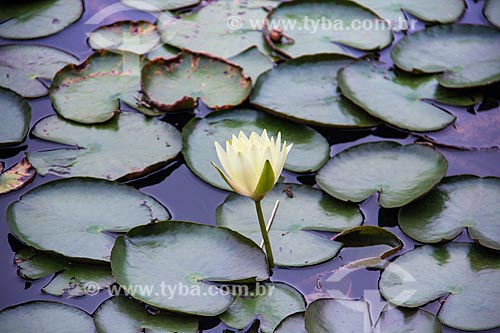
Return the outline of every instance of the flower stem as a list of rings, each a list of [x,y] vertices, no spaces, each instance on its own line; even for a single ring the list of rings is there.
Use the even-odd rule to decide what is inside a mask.
[[[259,224],[261,232],[264,242],[268,262],[270,269],[274,268],[275,264],[274,263],[274,258],[272,252],[271,245],[266,225],[262,211],[261,202],[259,201],[255,201],[255,204],[259,222]]]

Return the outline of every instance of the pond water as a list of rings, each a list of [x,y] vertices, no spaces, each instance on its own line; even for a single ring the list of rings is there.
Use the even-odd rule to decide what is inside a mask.
[[[193,175],[184,162],[181,155],[161,170],[127,183],[154,197],[169,209],[174,219],[215,224],[215,208],[224,201],[228,193],[212,187]],[[0,308],[34,300],[52,300],[73,305],[91,313],[108,297],[106,290],[93,297],[88,296],[74,298],[56,297],[42,293],[41,288],[50,281],[51,277],[28,282],[17,276],[13,259],[15,251],[20,245],[10,233],[5,221],[6,207],[27,191],[56,177],[50,176],[37,176],[33,182],[25,188],[0,197]],[[22,41],[18,43],[48,45],[68,51],[83,60],[93,52],[86,42],[87,34],[98,26],[126,19],[136,20],[143,19],[154,22],[154,15],[133,10],[119,11],[113,14],[108,12],[98,24],[88,24],[89,20],[97,13],[120,1],[114,0],[97,1],[87,0],[84,16],[76,23],[56,35],[31,41]],[[297,288],[305,295],[317,293],[317,275],[329,272],[350,261],[380,253],[380,249],[375,247],[364,249],[343,249],[335,259],[313,267],[292,269],[275,269],[272,280],[285,282]],[[468,151],[439,147],[437,149],[450,161],[447,175],[472,174],[483,176],[500,176],[500,154],[499,150]],[[318,129],[332,145],[331,150],[332,155],[358,143],[380,140],[391,140],[403,143],[411,143],[419,138],[384,125],[377,128],[368,130],[344,130]],[[378,292],[377,283],[380,275],[378,271],[361,270],[348,276],[343,281],[326,287],[338,289],[353,298],[363,297],[371,303],[373,316],[377,317],[383,305]],[[403,253],[414,248],[418,244],[401,232],[395,219],[396,209],[379,209],[376,197],[372,197],[359,205],[365,217],[364,225],[376,225],[387,227],[404,241]],[[0,158],[9,167],[19,161],[25,152],[54,148],[59,146],[29,136],[21,147],[0,150]],[[33,113],[31,126],[44,117],[54,113],[48,96],[30,100]],[[468,23],[487,24],[481,13],[483,2],[468,1],[469,8],[460,22]],[[314,176],[300,175],[284,171],[286,182],[314,185]],[[164,119],[180,129],[194,114],[165,115]],[[202,332],[223,332],[227,328],[216,319],[203,322]],[[490,90],[488,112],[500,112],[495,94],[499,90],[497,85]],[[435,314],[439,307],[438,301],[424,307]],[[390,56],[386,50],[379,55],[382,61],[390,63]],[[468,242],[472,241],[465,232],[457,240]],[[208,110],[201,105],[199,112],[204,115]],[[444,332],[450,333],[459,331],[445,327]],[[456,112],[466,112],[462,109],[445,107]],[[6,40],[0,40],[1,44],[12,43]],[[500,330],[491,330],[487,332],[500,332]],[[424,27],[420,22],[417,29]],[[398,33],[397,40],[404,34]],[[499,135],[500,129],[494,135]]]

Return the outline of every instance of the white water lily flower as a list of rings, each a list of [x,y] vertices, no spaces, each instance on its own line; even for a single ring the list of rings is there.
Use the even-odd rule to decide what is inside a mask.
[[[251,198],[255,201],[260,201],[273,187],[279,178],[283,169],[287,155],[293,144],[287,146],[285,141],[281,144],[281,133],[278,133],[276,141],[274,137],[269,138],[265,129],[260,136],[254,132],[251,133],[249,139],[241,130],[237,138],[234,134],[231,139],[226,142],[226,149],[225,151],[219,143],[215,142],[216,151],[224,172],[213,162],[212,163],[222,177],[234,191],[241,195],[247,196]]]

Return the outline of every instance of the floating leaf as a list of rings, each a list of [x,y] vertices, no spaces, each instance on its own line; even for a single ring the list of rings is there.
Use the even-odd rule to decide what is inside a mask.
[[[500,32],[496,29],[485,26],[465,25],[438,25],[412,34],[402,39],[392,48],[391,55],[394,62],[399,68],[409,72],[437,73],[436,77],[442,86],[452,88],[458,88],[473,87],[491,84],[500,80]]]
[[[158,333],[194,333],[198,332],[198,319],[194,317],[182,316],[173,314],[161,313],[152,314],[147,311],[144,305],[124,296],[117,296],[109,299],[102,303],[96,311],[94,315],[94,321],[99,333],[135,333],[139,332]]]
[[[48,89],[41,79],[51,80],[58,70],[69,64],[78,62],[77,58],[61,50],[46,46],[22,44],[22,45],[9,44],[0,46],[0,86],[9,88],[23,96],[31,98],[44,96],[48,93]]]
[[[8,193],[22,188],[32,181],[36,174],[35,170],[25,157],[22,161],[3,172],[4,164],[0,162],[0,195]]]
[[[156,58],[164,58],[166,59],[171,58],[176,56],[181,52],[180,50],[175,48],[168,45],[162,45],[159,47],[157,47],[147,54],[147,58],[152,60]]]
[[[122,112],[112,120],[106,123],[93,126],[87,126],[66,121],[56,116],[50,116],[41,120],[35,127],[32,133],[36,137],[50,141],[75,146],[71,148],[65,148],[27,153],[28,159],[41,175],[52,174],[62,177],[87,176],[115,180],[122,180],[136,177],[161,167],[177,156],[182,146],[180,133],[170,124],[154,119],[149,119],[139,114],[128,112]]]
[[[307,332],[335,333],[336,332],[370,332],[371,322],[368,303],[363,301],[336,299],[318,299],[308,305],[305,316],[305,326]]]
[[[452,147],[471,149],[496,149],[500,148],[500,133],[497,128],[500,128],[500,112],[497,110],[483,111],[473,114],[464,110],[460,112],[456,112],[457,119],[453,125],[439,132],[425,133],[423,135],[426,139],[431,141],[436,144]]]
[[[500,208],[498,204],[500,200],[500,178],[481,178],[474,176],[467,175],[446,178],[434,189],[424,197],[402,208],[399,215],[399,223],[402,230],[411,237],[422,243],[434,243],[453,239],[462,233],[463,229],[467,228],[470,237],[484,246],[495,249],[500,251],[500,226],[498,222],[500,215]]]
[[[251,78],[254,83],[260,75],[273,67],[274,63],[271,57],[268,56],[259,51],[257,47],[254,46],[233,57],[228,60],[237,64],[243,68],[245,74]]]
[[[110,50],[130,52],[142,55],[152,50],[160,42],[160,36],[156,29],[155,25],[146,21],[139,21],[135,22],[131,21],[119,21],[105,26],[101,26],[89,34],[88,41],[89,45],[95,50],[105,49]]]
[[[500,319],[497,315],[500,310],[500,259],[499,254],[470,243],[450,243],[438,246],[424,245],[404,254],[388,265],[382,274],[379,283],[379,287],[382,294],[387,300],[394,304],[407,307],[417,307],[440,298],[444,297],[438,316],[442,323],[448,326],[463,330],[485,330],[500,326]]]
[[[353,0],[357,3],[371,10],[378,15],[389,22],[394,30],[406,30],[411,27],[408,23],[404,12],[408,13],[424,21],[434,23],[452,23],[461,17],[464,13],[466,9],[466,3],[462,0],[441,0],[437,6],[435,0],[422,0],[418,1],[408,0],[386,0],[382,1],[376,0]]]
[[[56,296],[60,296],[66,293],[71,297],[96,294],[100,290],[107,288],[115,282],[108,265],[92,265],[69,261],[65,259],[37,251],[31,247],[26,247],[17,252],[15,258],[15,262],[18,268],[18,275],[25,279],[34,280],[42,278],[50,275],[57,274],[42,289],[43,292]]]
[[[337,85],[337,73],[339,69],[352,63],[355,59],[334,55],[320,55],[316,56],[306,56],[288,61],[265,73],[259,78],[251,95],[251,103],[257,107],[286,118],[314,125],[336,127],[372,127],[378,125],[379,121],[368,114],[341,95]]]
[[[4,332],[29,333],[35,332],[40,333],[70,332],[75,333],[97,333],[96,329],[91,317],[83,311],[75,307],[55,302],[41,301],[34,301],[7,308],[0,312],[0,326]]]
[[[57,0],[15,1],[3,1],[0,5],[0,18],[2,22],[0,25],[0,37],[12,39],[30,39],[42,37],[57,33],[78,20],[81,16],[84,9],[82,0]]]
[[[208,107],[216,109],[224,109],[241,104],[249,95],[252,85],[251,79],[244,75],[242,68],[225,60],[206,55],[184,51],[180,54],[170,59],[158,58],[147,63],[142,70],[142,91],[148,103],[163,111],[172,111],[192,108],[196,106],[199,97]]]
[[[256,290],[243,295],[238,295],[233,303],[228,310],[219,316],[224,323],[232,328],[243,329],[258,318],[260,322],[260,331],[264,333],[272,333],[283,319],[291,314],[305,310],[305,302],[303,297],[297,290],[286,284],[282,283],[266,283],[258,285]]]
[[[498,1],[492,0],[486,0],[485,3],[483,11],[484,15],[486,18],[490,23],[498,28],[500,28],[500,4]]]
[[[287,317],[279,324],[274,332],[275,333],[291,333],[289,332],[298,333],[307,333],[305,329],[305,323],[304,312],[298,312]]]
[[[393,333],[413,333],[417,332],[432,333],[442,333],[442,324],[434,315],[426,311],[417,309],[410,309],[398,307],[396,308],[386,306],[375,326],[374,332]]]
[[[202,119],[194,118],[183,128],[184,156],[187,164],[192,171],[201,178],[212,185],[224,189],[229,190],[228,186],[213,167],[210,162],[218,160],[214,145],[214,140],[222,144],[240,131],[244,131],[247,135],[253,131],[261,133],[265,128],[269,135],[276,136],[280,131],[283,138],[294,145],[287,158],[285,169],[296,172],[310,172],[319,169],[328,159],[330,147],[326,139],[314,130],[306,126],[279,119],[269,115],[249,109],[236,109],[232,110],[214,112]]]
[[[321,188],[334,197],[345,201],[360,202],[379,191],[379,204],[385,208],[400,207],[418,198],[429,191],[443,178],[446,173],[448,165],[447,161],[440,153],[429,147],[421,145],[402,145],[395,142],[386,141],[361,144],[345,150],[332,158],[317,174],[316,181]]]
[[[270,13],[268,19],[271,22],[264,31],[267,41],[274,50],[287,57],[293,58],[306,55],[326,53],[345,54],[352,54],[344,46],[365,50],[379,50],[391,45],[393,38],[390,26],[384,21],[379,19],[374,13],[360,6],[354,2],[346,0],[338,0],[333,2],[328,0],[309,0],[296,2],[285,2],[281,4]],[[284,37],[278,42],[273,41],[270,36],[272,29],[280,28],[288,37]],[[373,22],[371,29],[361,25],[357,26],[355,22],[364,22]],[[294,22],[293,27],[287,22]],[[375,24],[378,28],[374,28]]]
[[[233,295],[217,287],[216,282],[245,282],[266,280],[269,276],[266,258],[261,249],[248,239],[228,229],[180,221],[169,221],[133,228],[126,236],[118,237],[112,252],[111,261],[113,274],[123,288],[136,285],[145,285],[152,286],[155,292],[151,293],[137,289],[127,291],[135,298],[158,308],[180,312],[206,316],[218,315],[228,309],[234,299]]]
[[[262,201],[265,219],[268,220],[277,199],[281,202],[269,233],[276,265],[283,266],[305,266],[317,264],[333,258],[342,247],[342,243],[330,240],[312,231],[322,231],[336,232],[360,225],[363,221],[363,216],[356,206],[338,201],[309,186],[289,184],[278,184]],[[217,210],[217,224],[234,230],[251,239],[257,244],[263,242],[256,216],[254,203],[247,198],[232,194],[226,200]]]
[[[119,112],[120,106],[120,100],[133,107],[137,106],[136,96],[140,90],[140,73],[144,59],[135,54],[124,52],[119,54],[108,51],[97,51],[79,65],[68,65],[57,73],[50,88],[50,97],[55,110],[58,114],[67,119],[82,123],[92,124],[106,122]],[[148,112],[138,108],[142,112],[148,114]]]
[[[181,9],[187,7],[197,5],[201,0],[121,0],[124,4],[130,7],[138,9],[144,11],[160,11]]]
[[[257,46],[261,52],[266,52],[265,40],[262,36],[261,28],[266,16],[266,11],[261,8],[252,6],[250,2],[244,1],[220,0],[208,4],[200,9],[185,15],[178,19],[165,15],[161,15],[156,23],[161,34],[163,42],[181,49],[186,49],[197,52],[201,52],[227,59],[237,55],[253,46]]]
[[[31,119],[31,108],[28,102],[21,96],[15,92],[7,89],[0,88],[0,105],[2,105],[1,116],[2,121],[0,123],[0,147],[16,145],[23,142],[28,132]]]
[[[375,117],[379,118],[390,124],[403,129],[413,131],[433,131],[442,129],[455,121],[454,116],[438,107],[431,104],[426,100],[433,99],[441,102],[441,95],[445,102],[453,104],[456,97],[458,105],[475,100],[465,96],[461,93],[446,92],[439,89],[439,85],[433,76],[419,77],[404,75],[397,75],[393,72],[383,68],[381,64],[374,64],[367,62],[359,62],[340,70],[338,74],[338,81],[343,94],[353,102]]]
[[[98,179],[84,178],[72,178],[53,181],[40,186],[28,192],[18,201],[10,205],[7,212],[7,221],[10,228],[15,235],[26,244],[37,249],[59,254],[72,259],[90,261],[109,261],[109,256],[116,238],[110,233],[126,232],[135,226],[169,218],[168,211],[154,199],[131,187],[117,183]]]

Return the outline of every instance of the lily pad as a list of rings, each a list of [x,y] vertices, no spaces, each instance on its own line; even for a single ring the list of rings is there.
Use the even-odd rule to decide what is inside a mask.
[[[88,295],[94,295],[100,291],[107,288],[115,282],[108,265],[93,265],[75,262],[71,261],[45,253],[39,252],[31,247],[26,247],[17,252],[15,258],[15,263],[18,268],[18,275],[25,279],[34,280],[46,277],[50,275],[56,274],[42,289],[43,292],[56,296],[61,296],[66,293],[69,297],[74,297]]]
[[[498,28],[500,28],[500,4],[498,1],[492,0],[486,0],[485,3],[483,12],[485,17],[490,23]]]
[[[275,51],[289,58],[293,58],[305,55],[328,53],[343,54],[352,54],[345,46],[367,51],[383,49],[392,43],[393,37],[390,26],[373,13],[352,1],[344,0],[331,1],[327,0],[308,0],[296,2],[284,2],[270,12],[268,18],[269,22],[278,22],[267,26],[264,30],[266,40]],[[288,37],[283,37],[280,42],[275,42],[270,38],[271,29],[280,28]],[[355,24],[362,21],[374,23],[372,27]],[[378,28],[374,28],[376,24]]]
[[[294,145],[287,158],[285,169],[296,172],[311,172],[320,168],[328,159],[330,147],[326,139],[314,130],[306,126],[279,119],[269,115],[249,109],[237,109],[233,110],[214,112],[202,119],[194,118],[183,128],[184,156],[187,164],[194,173],[205,181],[212,185],[223,189],[231,190],[213,167],[210,161],[217,161],[217,156],[214,145],[214,141],[222,143],[241,130],[247,134],[253,131],[261,133],[265,128],[269,135],[276,136],[280,131],[283,138]]]
[[[0,161],[0,195],[8,193],[22,188],[28,184],[35,178],[36,172],[32,166],[27,160],[25,156],[22,161],[3,172],[4,164]]]
[[[305,320],[306,332],[323,333],[348,332],[370,332],[371,328],[371,322],[368,303],[363,301],[338,299],[319,299],[309,304],[306,311]]]
[[[298,312],[287,317],[279,324],[274,332],[275,333],[291,333],[289,332],[298,333],[307,333],[305,329],[305,323],[304,312]]]
[[[2,22],[0,25],[0,37],[12,39],[29,39],[43,37],[57,33],[78,20],[81,16],[84,9],[82,0],[55,0],[19,1],[7,0],[0,3],[0,18]]]
[[[379,283],[379,287],[382,294],[387,300],[394,304],[406,307],[417,307],[443,297],[438,315],[442,323],[448,326],[463,330],[485,330],[500,326],[500,319],[497,315],[500,310],[500,259],[497,253],[470,243],[449,243],[441,246],[424,245],[404,254],[388,265],[382,274]]]
[[[500,110],[495,110],[483,111],[472,114],[464,110],[460,112],[455,112],[457,119],[453,125],[439,132],[423,133],[424,137],[435,144],[464,149],[500,149],[500,132],[496,129],[500,128]]]
[[[7,212],[7,221],[10,228],[15,235],[26,244],[40,250],[47,251],[77,260],[108,262],[115,238],[111,233],[126,232],[135,226],[170,218],[168,211],[154,199],[133,188],[117,183],[98,179],[84,178],[72,178],[53,181],[40,186],[28,192],[18,201],[10,205]]]
[[[156,23],[157,27],[161,34],[163,42],[181,49],[186,49],[197,52],[201,52],[227,59],[237,55],[253,46],[257,46],[261,52],[266,52],[267,46],[262,35],[261,28],[267,14],[264,9],[253,6],[249,1],[219,0],[208,4],[193,12],[177,18],[161,15]]]
[[[252,87],[251,79],[243,74],[242,68],[225,60],[206,55],[184,51],[178,55],[168,59],[158,58],[147,63],[142,70],[142,91],[148,103],[161,110],[168,111],[187,109],[195,107],[199,98],[209,107],[215,109],[224,109],[241,104],[248,96]]]
[[[216,283],[263,281],[269,277],[267,262],[264,252],[250,240],[228,229],[180,221],[169,221],[133,228],[126,236],[118,237],[112,251],[111,262],[113,274],[118,282],[133,297],[146,303],[162,309],[204,316],[216,316],[227,310],[234,300],[234,296],[225,290],[217,288]],[[146,285],[153,287],[153,293],[138,289],[131,290],[131,286]]]
[[[182,51],[178,49],[167,45],[162,45],[160,46],[155,48],[150,52],[147,54],[147,58],[151,60],[155,59],[156,58],[164,58],[166,59],[174,57],[178,55],[178,54]]]
[[[260,331],[264,333],[272,333],[283,319],[291,314],[305,310],[305,302],[303,297],[297,290],[286,284],[282,283],[265,283],[257,286],[258,289],[251,293],[237,296],[235,300],[228,310],[219,316],[224,323],[232,328],[243,329],[258,318],[260,322]]]
[[[50,88],[50,96],[54,108],[59,115],[67,119],[82,123],[90,124],[106,122],[120,111],[120,99],[132,107],[137,104],[136,98],[140,90],[140,72],[145,59],[137,55],[126,52],[119,54],[109,51],[97,51],[79,65],[68,65],[57,73]]]
[[[375,117],[379,118],[390,124],[402,129],[413,131],[434,131],[442,129],[455,121],[455,116],[426,101],[432,99],[439,100],[443,94],[445,98],[444,101],[448,103],[454,103],[452,92],[446,94],[438,89],[439,85],[433,76],[419,77],[404,75],[397,75],[393,72],[383,68],[382,64],[377,64],[366,62],[359,62],[340,70],[338,74],[338,82],[343,94],[353,102]],[[457,103],[461,104],[473,100],[456,92]]]
[[[77,58],[61,50],[46,46],[22,44],[23,45],[9,44],[0,46],[0,86],[12,89],[24,97],[34,98],[43,96],[48,93],[48,87],[40,80],[51,80],[58,70],[69,64],[78,62]]]
[[[194,333],[198,332],[198,319],[194,317],[182,316],[173,314],[161,313],[152,314],[147,311],[144,305],[124,296],[116,296],[107,300],[99,306],[94,315],[94,321],[99,333],[135,333],[139,332],[158,333]]]
[[[334,127],[374,127],[380,122],[342,96],[337,85],[337,71],[352,63],[356,59],[333,55],[318,55],[316,56],[306,56],[288,61],[269,71],[260,76],[251,95],[251,103],[257,107],[285,118],[314,125]]]
[[[35,301],[22,304],[2,310],[0,313],[0,326],[5,332],[28,333],[36,332],[41,333],[68,332],[77,333],[97,333],[96,329],[91,317],[83,311],[75,307],[55,302],[41,301]]]
[[[440,84],[449,88],[460,88],[481,86],[490,84],[500,80],[500,32],[496,29],[485,26],[473,25],[438,25],[412,34],[402,39],[392,48],[391,55],[394,62],[399,68],[409,72],[437,74],[436,77]]]
[[[427,146],[413,144],[405,146],[395,142],[383,141],[361,144],[347,149],[332,158],[316,175],[316,181],[321,188],[334,197],[346,201],[361,202],[379,191],[379,204],[385,208],[393,208],[403,206],[425,194],[435,186],[446,174],[448,162],[440,153]]]
[[[434,243],[454,239],[467,227],[470,237],[482,245],[493,249],[500,250],[500,226],[499,222],[500,210],[498,203],[500,199],[500,178],[481,178],[474,176],[466,175],[446,178],[434,189],[421,199],[402,208],[399,215],[399,223],[402,230],[411,237],[422,243]]]
[[[135,53],[141,55],[149,52],[155,48],[160,40],[160,36],[156,29],[155,25],[146,21],[139,21],[135,22],[131,21],[119,21],[105,26],[101,26],[89,34],[88,41],[89,45],[95,50],[108,49],[106,50],[122,51]]]
[[[178,155],[182,145],[180,133],[170,124],[154,119],[149,119],[139,114],[128,112],[122,112],[112,120],[104,124],[92,126],[87,126],[66,121],[56,116],[50,116],[41,120],[35,127],[32,133],[36,137],[50,141],[73,146],[74,147],[27,153],[28,159],[41,175],[52,174],[62,177],[83,176],[88,176],[113,180],[123,180],[136,177],[161,167]]]
[[[299,267],[318,264],[334,257],[342,247],[342,243],[334,241],[313,232],[318,231],[339,232],[360,225],[363,221],[363,216],[356,206],[338,201],[309,186],[290,184],[278,184],[262,201],[265,219],[267,222],[277,199],[281,201],[269,233],[276,265],[283,266],[295,266]],[[254,203],[246,198],[232,193],[222,205],[217,208],[217,224],[232,229],[249,238],[257,244],[263,242],[256,216]]]
[[[389,22],[394,30],[407,30],[409,27],[406,16],[404,12],[408,13],[424,21],[432,23],[452,23],[462,16],[466,9],[466,3],[462,0],[444,0],[439,2],[438,6],[434,0],[422,0],[418,1],[406,0],[386,0],[382,1],[376,0],[353,0],[357,3],[371,10],[378,15]]]
[[[187,7],[193,6],[199,4],[201,0],[121,0],[124,4],[130,7],[138,9],[144,11],[160,11],[181,9]]]
[[[24,141],[28,131],[31,119],[31,108],[28,102],[21,96],[15,92],[7,89],[0,88],[0,105],[2,106],[0,128],[0,147],[16,145]]]
[[[259,51],[257,47],[254,46],[231,58],[228,60],[235,63],[243,68],[245,75],[249,76],[252,80],[252,82],[256,82],[259,76],[263,73],[272,68],[273,68],[274,64],[273,59],[265,54]]]
[[[417,332],[432,333],[442,333],[442,325],[435,315],[423,310],[403,308],[386,307],[379,318],[375,326],[374,332],[393,333],[413,333]]]

